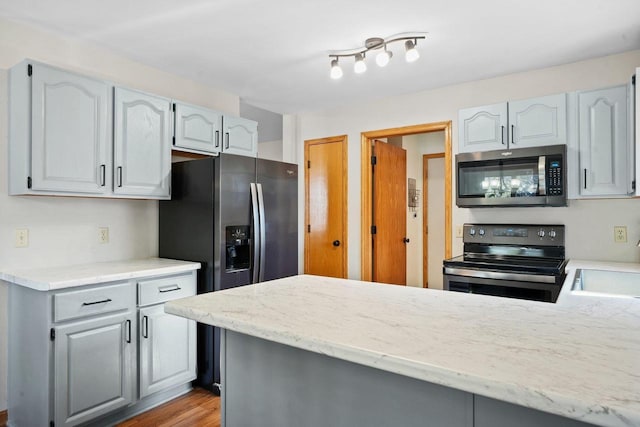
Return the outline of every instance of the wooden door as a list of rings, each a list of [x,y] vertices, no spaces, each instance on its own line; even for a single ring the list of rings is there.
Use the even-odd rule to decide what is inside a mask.
[[[373,281],[402,285],[406,285],[406,218],[407,200],[406,177],[406,150],[380,141],[374,141],[373,151],[375,158],[375,166],[373,166],[373,221],[375,229],[373,236]]]
[[[305,216],[305,263],[304,270],[305,274],[310,274],[334,277],[347,277],[347,244],[346,240],[347,232],[346,216],[347,165],[346,152],[347,140],[346,136],[336,137],[305,141],[305,158],[306,162],[305,185],[305,203],[306,207]]]
[[[107,180],[111,161],[110,150],[110,104],[109,88],[106,83],[34,63],[32,75],[32,189],[41,190],[95,194],[103,194],[108,191]]]
[[[166,199],[170,199],[171,142],[170,100],[123,88],[115,88],[114,153],[114,193],[118,194],[143,197]]]

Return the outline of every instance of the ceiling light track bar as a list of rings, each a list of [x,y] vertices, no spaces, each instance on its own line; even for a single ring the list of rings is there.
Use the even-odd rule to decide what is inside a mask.
[[[388,44],[400,41],[412,40],[415,44],[419,39],[425,39],[428,33],[422,32],[416,32],[414,33],[402,33],[384,38],[375,37],[367,39],[365,42],[365,46],[353,49],[335,51],[331,51],[327,54],[330,58],[349,57],[369,52],[369,51],[379,49],[384,47]]]

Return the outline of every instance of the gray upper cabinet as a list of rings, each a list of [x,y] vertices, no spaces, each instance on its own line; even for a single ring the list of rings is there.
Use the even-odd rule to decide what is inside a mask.
[[[13,67],[9,73],[9,195],[22,195],[26,194],[161,199],[170,198],[171,138],[174,132],[169,100],[121,88],[114,89],[113,84],[27,60]]]
[[[114,193],[133,197],[166,199],[170,198],[171,142],[171,137],[170,100],[132,90],[116,87],[114,98]]]
[[[501,103],[486,106],[470,108],[459,111],[459,152],[469,152],[497,150],[507,148],[507,137],[506,133],[508,117],[507,103]]]
[[[563,144],[567,143],[567,107],[566,94],[563,93],[524,100],[509,102],[508,106],[509,112],[509,140],[510,148],[520,148]]]
[[[567,107],[566,94],[557,94],[542,97],[459,110],[459,152],[469,152],[521,148],[550,145],[567,144]]]
[[[222,151],[226,153],[255,157],[257,156],[258,139],[257,122],[243,118],[226,116],[223,119],[223,128],[224,138]]]
[[[23,62],[10,71],[10,194],[36,194],[42,191],[68,194],[77,193],[85,195],[102,195],[110,192],[111,144],[111,99],[108,85],[103,82],[36,63]]]
[[[579,196],[595,196],[626,195],[631,192],[631,175],[629,165],[633,152],[628,134],[628,124],[629,106],[628,87],[624,85],[614,87],[587,91],[577,92],[578,120],[578,130]]]
[[[200,151],[210,153],[217,153],[221,151],[222,129],[222,113],[197,106],[178,102],[174,103],[175,119],[175,137],[174,144],[175,148]]]

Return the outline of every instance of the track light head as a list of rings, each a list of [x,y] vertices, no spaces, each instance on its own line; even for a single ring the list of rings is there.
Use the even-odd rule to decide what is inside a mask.
[[[386,49],[386,45],[385,44],[384,50],[377,54],[376,57],[376,64],[380,67],[384,67],[389,63],[392,56],[392,52],[391,52]]]
[[[417,49],[416,48],[417,41],[406,40],[405,45],[405,58],[407,62],[415,62],[418,58],[419,60],[420,55]]]
[[[343,76],[343,72],[338,62],[338,58],[331,60],[331,66],[330,77],[333,79],[339,79]]]
[[[365,59],[365,55],[364,53],[360,53],[355,56],[354,72],[358,74],[364,73],[367,69],[367,66],[364,60]]]

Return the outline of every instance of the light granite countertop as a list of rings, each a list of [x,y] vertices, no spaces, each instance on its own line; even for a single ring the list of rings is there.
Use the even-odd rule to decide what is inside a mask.
[[[7,270],[0,272],[0,280],[23,286],[40,291],[47,291],[56,290],[91,284],[96,284],[156,275],[161,275],[191,271],[200,269],[200,263],[158,258],[143,259],[109,262],[94,263],[78,265],[29,269],[13,270]]]
[[[597,298],[572,300],[566,304],[555,304],[372,283],[351,280],[302,275],[168,302],[164,307],[167,312],[238,332],[473,393],[599,425],[612,426],[640,426],[640,299]]]

